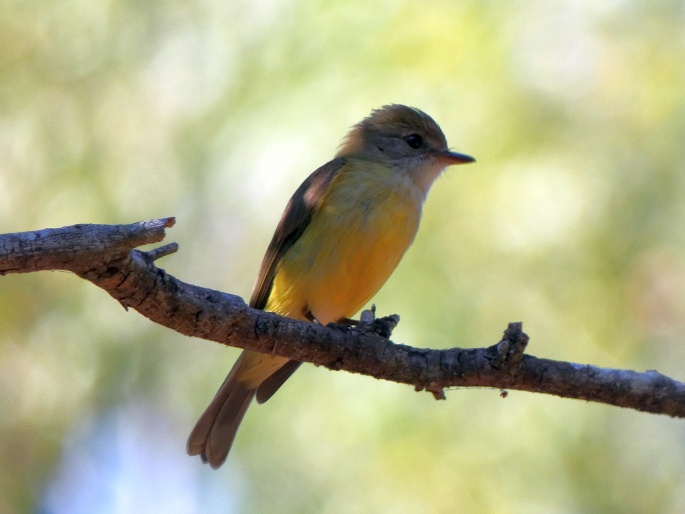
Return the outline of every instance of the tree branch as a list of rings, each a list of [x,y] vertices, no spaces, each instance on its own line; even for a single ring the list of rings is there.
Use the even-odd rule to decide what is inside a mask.
[[[12,234],[0,235],[0,275],[47,270],[68,270],[103,289],[127,308],[133,308],[151,320],[186,335],[210,340],[231,346],[279,355],[340,370],[368,375],[381,379],[414,385],[417,390],[427,390],[439,399],[444,398],[444,389],[450,387],[488,387],[536,392],[603,403],[678,417],[685,417],[685,384],[669,378],[655,371],[639,372],[548,360],[524,354],[528,339],[520,323],[510,323],[499,342],[486,348],[433,350],[397,344],[366,328],[374,324],[365,319],[362,328],[316,325],[249,308],[240,297],[184,283],[154,265],[154,260],[177,251],[178,245],[173,243],[146,253],[134,249],[141,245],[160,242],[165,236],[165,229],[174,226],[175,218],[165,218],[127,225],[82,225]],[[387,330],[398,318],[390,317],[380,320]]]

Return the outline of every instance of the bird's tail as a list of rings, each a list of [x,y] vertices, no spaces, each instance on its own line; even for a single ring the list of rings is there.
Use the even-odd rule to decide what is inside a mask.
[[[188,455],[200,455],[203,461],[215,469],[219,468],[225,461],[230,450],[243,417],[256,393],[256,388],[252,388],[237,379],[243,359],[242,354],[209,405],[197,422],[188,439],[187,446]]]

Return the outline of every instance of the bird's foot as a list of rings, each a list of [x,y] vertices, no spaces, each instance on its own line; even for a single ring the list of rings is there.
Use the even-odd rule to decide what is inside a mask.
[[[376,306],[372,305],[371,309],[365,310],[361,312],[359,320],[347,318],[342,318],[334,325],[350,327],[353,326],[358,330],[367,332],[371,332],[386,338],[390,337],[394,328],[398,325],[400,317],[396,314],[379,318],[376,318]]]

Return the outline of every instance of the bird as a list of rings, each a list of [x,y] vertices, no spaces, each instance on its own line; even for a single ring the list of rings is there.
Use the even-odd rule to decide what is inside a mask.
[[[351,319],[379,290],[394,270],[413,241],[418,230],[424,202],[432,184],[447,166],[475,162],[474,157],[449,150],[442,129],[429,115],[418,109],[399,104],[389,104],[376,109],[349,129],[333,159],[310,174],[294,193],[287,205],[264,256],[249,302],[250,307],[305,321],[320,323],[352,323]],[[254,399],[260,404],[266,402],[298,368],[301,362],[284,357],[244,350],[211,402],[197,422],[188,439],[187,448],[188,455],[200,455],[202,460],[216,470],[225,462],[245,413]]]

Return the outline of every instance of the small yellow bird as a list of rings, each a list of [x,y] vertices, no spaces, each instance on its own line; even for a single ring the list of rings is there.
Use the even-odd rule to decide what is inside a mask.
[[[334,159],[313,172],[294,193],[287,206],[264,257],[251,297],[249,306],[296,319],[320,322],[324,325],[330,322],[346,322],[369,301],[390,276],[417,233],[424,200],[433,182],[446,166],[474,162],[473,157],[449,151],[443,132],[432,118],[418,109],[396,104],[379,108],[350,129]],[[242,419],[253,398],[260,403],[266,402],[302,363],[285,358],[246,350],[242,353],[210,404],[201,416],[188,439],[187,450],[190,455],[199,455],[215,469],[221,466],[227,457]]]

